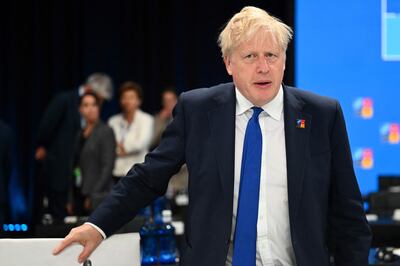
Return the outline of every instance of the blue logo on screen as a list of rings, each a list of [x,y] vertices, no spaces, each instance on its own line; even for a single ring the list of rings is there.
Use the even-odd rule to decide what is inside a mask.
[[[380,129],[380,133],[383,141],[386,143],[391,144],[399,144],[400,142],[400,124],[396,123],[385,123]]]
[[[357,98],[353,103],[353,108],[356,115],[364,119],[371,119],[373,116],[374,110],[373,106],[373,102],[372,98],[366,97],[359,97],[361,98]]]
[[[370,148],[357,148],[353,155],[353,158],[355,166],[356,167],[366,170],[372,169],[374,164],[374,154],[372,149]]]

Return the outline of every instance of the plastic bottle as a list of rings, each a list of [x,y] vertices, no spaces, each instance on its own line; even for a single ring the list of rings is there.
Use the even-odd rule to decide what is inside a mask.
[[[162,219],[163,223],[158,227],[157,233],[159,241],[159,260],[160,264],[168,264],[175,263],[177,258],[176,251],[175,228],[171,225],[172,219],[172,214],[171,210],[163,210],[162,213]]]

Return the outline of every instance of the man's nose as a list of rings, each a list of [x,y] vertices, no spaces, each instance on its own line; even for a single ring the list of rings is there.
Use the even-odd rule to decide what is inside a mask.
[[[260,57],[257,62],[257,72],[260,73],[268,73],[270,69],[270,66],[265,57]]]

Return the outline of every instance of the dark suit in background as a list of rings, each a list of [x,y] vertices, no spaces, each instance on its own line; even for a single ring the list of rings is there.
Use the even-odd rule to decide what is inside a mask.
[[[112,176],[112,172],[116,155],[116,148],[115,137],[112,129],[100,120],[94,127],[89,137],[82,141],[83,136],[80,132],[77,137],[75,146],[78,153],[77,158],[77,165],[80,170],[82,178],[82,184],[80,188],[80,193],[82,197],[89,198],[92,204],[92,209],[96,208],[101,201],[109,194],[113,183]]]
[[[50,103],[41,121],[38,132],[37,138],[38,146],[42,146],[46,148],[47,154],[43,163],[43,171],[45,191],[49,201],[49,212],[57,219],[63,219],[66,215],[66,208],[68,192],[68,184],[72,171],[72,165],[74,144],[76,136],[80,129],[80,116],[78,111],[79,95],[78,90],[71,90],[73,91],[63,92],[57,95]]]
[[[0,227],[5,222],[7,222],[9,214],[9,193],[8,189],[12,168],[12,131],[10,127],[0,120]]]
[[[186,266],[225,265],[231,233],[233,206],[235,138],[235,113],[236,99],[234,85],[229,83],[205,89],[195,90],[182,94],[175,109],[174,119],[165,132],[158,148],[148,154],[144,163],[135,165],[126,176],[114,188],[111,194],[90,217],[89,222],[98,226],[109,236],[130,219],[143,207],[165,193],[170,177],[179,170],[182,164],[186,162],[189,173],[189,205],[185,224],[186,244],[182,253],[180,264]],[[329,266],[329,253],[334,255],[337,266],[366,266],[371,238],[371,233],[364,214],[362,201],[355,175],[343,116],[339,103],[335,100],[286,86],[284,86],[284,114],[289,206],[289,216],[292,242],[297,266]],[[305,120],[306,128],[300,128],[296,126],[298,119]]]

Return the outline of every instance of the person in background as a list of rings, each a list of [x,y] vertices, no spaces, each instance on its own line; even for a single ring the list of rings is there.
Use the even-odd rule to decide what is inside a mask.
[[[115,139],[113,131],[109,126],[101,121],[100,116],[100,98],[94,92],[86,92],[81,96],[79,106],[79,112],[82,118],[85,122],[85,126],[78,134],[75,145],[75,156],[74,179],[71,187],[73,194],[67,207],[69,215],[75,214],[81,216],[90,214],[109,192],[112,186],[112,171],[115,159]]]
[[[108,124],[114,131],[117,145],[116,152],[117,156],[113,172],[115,182],[125,175],[134,164],[143,162],[145,156],[148,152],[153,130],[153,119],[151,115],[143,112],[140,108],[143,98],[143,92],[140,85],[132,81],[127,81],[121,85],[119,96],[122,113],[113,116],[109,119]]]
[[[91,91],[97,94],[101,102],[112,98],[113,91],[112,80],[108,75],[101,73],[94,73],[88,77],[87,81],[77,89],[63,92],[55,96],[48,106],[40,122],[37,137],[37,147],[34,155],[36,160],[42,163],[43,180],[44,188],[44,192],[45,196],[48,200],[48,211],[53,217],[55,221],[61,221],[66,215],[66,207],[68,196],[68,181],[70,177],[73,159],[75,137],[84,124],[85,120],[82,120],[78,111],[79,99],[84,93]],[[39,186],[37,190],[43,189]],[[36,206],[41,209],[42,206]],[[40,201],[42,200],[39,194]]]
[[[0,119],[0,226],[8,220],[9,208],[8,201],[9,203],[9,196],[8,187],[12,169],[12,131],[10,127],[2,121]]]
[[[173,87],[169,87],[162,91],[161,98],[162,109],[154,116],[154,132],[150,148],[152,150],[157,147],[161,139],[162,134],[167,126],[172,120],[172,112],[177,102],[177,93]]]
[[[172,112],[177,102],[177,95],[176,90],[172,87],[168,87],[162,91],[161,96],[161,100],[162,108],[158,113],[154,115],[154,121],[153,138],[151,143],[150,150],[154,149],[158,146],[164,131],[173,118]],[[166,193],[166,197],[171,200],[179,193],[184,193],[187,191],[188,179],[188,173],[187,168],[185,163],[178,173],[173,176],[170,181]]]

